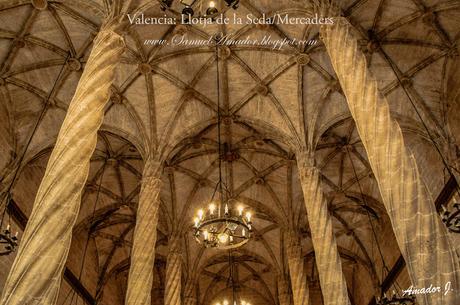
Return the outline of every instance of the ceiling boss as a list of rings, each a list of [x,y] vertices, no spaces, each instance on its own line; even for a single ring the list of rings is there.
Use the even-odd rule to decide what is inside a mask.
[[[222,13],[229,8],[237,9],[239,4],[239,0],[222,0],[218,1],[200,0],[180,0],[180,4],[175,5],[174,0],[159,0],[163,10],[176,9],[181,10],[182,15],[186,18],[196,17],[199,18],[214,18],[217,14]]]

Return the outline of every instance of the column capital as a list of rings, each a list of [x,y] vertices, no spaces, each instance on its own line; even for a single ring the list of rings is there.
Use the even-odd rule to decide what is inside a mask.
[[[163,169],[163,162],[159,161],[152,157],[150,157],[146,159],[144,166],[142,177],[143,180],[147,180],[156,179],[160,180]]]
[[[314,167],[315,165],[314,151],[309,150],[305,149],[306,150],[300,150],[296,153],[296,157],[297,165],[299,169],[303,168]]]
[[[168,253],[168,257],[173,256],[177,256],[182,257],[182,254],[181,247],[180,243],[175,243],[171,245],[170,245]]]
[[[286,231],[286,237],[287,245],[298,245],[300,244],[300,240],[298,232],[295,229],[291,228]]]
[[[297,164],[299,175],[299,177],[301,181],[301,183],[304,183],[311,178],[307,178],[309,177],[313,177],[316,175],[320,176],[319,175],[320,171],[319,168],[317,168],[315,163],[314,152],[305,152],[305,151],[298,153],[296,156],[297,160]]]
[[[101,27],[101,31],[109,29],[111,31],[115,34],[121,36],[123,36],[127,31],[130,24],[128,18],[126,18],[125,14],[118,13],[114,11],[111,11],[109,15],[105,18]]]
[[[103,25],[99,31],[99,32],[95,33],[95,37],[93,41],[93,45],[98,45],[104,43],[109,43],[105,41],[109,41],[111,44],[115,40],[117,41],[118,47],[120,47],[124,49],[126,46],[123,36],[116,30],[116,26],[114,24],[110,26],[106,25]]]

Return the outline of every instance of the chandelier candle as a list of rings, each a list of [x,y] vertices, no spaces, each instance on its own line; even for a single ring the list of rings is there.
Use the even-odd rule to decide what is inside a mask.
[[[229,249],[240,247],[248,242],[252,231],[252,222],[251,224],[252,213],[248,211],[244,213],[244,207],[239,205],[234,214],[229,206],[232,202],[225,204],[223,216],[219,216],[220,213],[215,214],[216,208],[216,204],[213,202],[209,204],[206,214],[203,209],[198,210],[196,217],[194,219],[194,236],[198,243],[202,244],[206,247],[212,248]]]

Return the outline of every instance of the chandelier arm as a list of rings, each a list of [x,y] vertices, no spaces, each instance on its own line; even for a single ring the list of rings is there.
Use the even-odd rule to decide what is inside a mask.
[[[211,198],[211,201],[213,201],[218,188],[219,183],[218,182],[214,188]]]

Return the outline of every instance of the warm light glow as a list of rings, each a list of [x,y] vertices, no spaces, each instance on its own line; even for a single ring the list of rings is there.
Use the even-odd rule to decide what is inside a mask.
[[[249,212],[247,212],[246,215],[247,221],[250,222],[251,222],[251,220],[252,214]]]
[[[241,300],[241,303],[238,303],[235,299],[233,303],[235,305],[250,305],[252,304],[243,300]],[[223,300],[223,305],[230,305],[230,302],[227,300]],[[222,305],[220,304],[222,303],[218,302],[213,305]]]
[[[214,8],[215,6],[215,2],[214,1],[210,1],[209,6],[210,8]]]
[[[222,244],[226,244],[228,242],[229,236],[227,233],[220,233],[218,236],[219,242]]]
[[[199,222],[200,222],[199,218],[195,217],[197,218],[194,219],[195,227],[198,227],[199,226]]]
[[[203,235],[205,240],[208,240],[208,232],[206,229],[204,232],[203,230]]]
[[[246,231],[243,227],[242,232],[242,236],[245,237],[246,235]]]
[[[199,211],[198,209],[198,217],[201,221],[203,218],[204,212],[201,208]]]
[[[242,216],[244,208],[241,204],[240,207],[239,205],[237,209],[239,213],[239,216]]]
[[[210,215],[213,215],[216,208],[216,205],[213,203],[212,202],[209,206]]]

